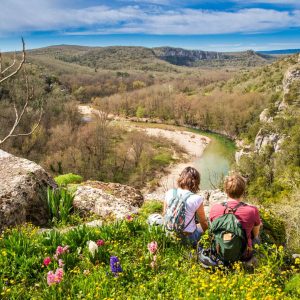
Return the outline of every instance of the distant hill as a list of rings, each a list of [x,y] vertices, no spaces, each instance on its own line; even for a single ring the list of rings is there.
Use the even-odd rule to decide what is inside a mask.
[[[285,55],[300,53],[300,49],[283,49],[281,50],[276,50],[262,51],[258,51],[258,53],[270,55],[283,55],[287,54]]]
[[[35,57],[39,57],[44,56],[49,57],[66,62],[91,67],[89,68],[114,70],[125,69],[145,70],[158,71],[175,71],[175,66],[200,67],[198,66],[209,67],[252,67],[267,64],[275,60],[273,56],[255,52],[251,50],[240,52],[217,52],[197,50],[188,50],[180,48],[164,47],[153,48],[121,46],[99,47],[74,46],[68,45],[58,45],[29,51],[30,56]]]
[[[252,50],[249,50],[241,52],[218,52],[198,50],[188,50],[180,48],[164,47],[154,48],[154,53],[160,58],[167,61],[172,64],[178,65],[191,66],[255,66],[264,64],[274,60],[272,56],[267,55],[258,53]]]

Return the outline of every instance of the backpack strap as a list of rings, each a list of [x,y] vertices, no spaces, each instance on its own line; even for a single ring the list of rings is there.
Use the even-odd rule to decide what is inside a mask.
[[[242,206],[246,206],[248,205],[243,202],[240,202],[235,206],[232,208],[228,207],[228,203],[227,202],[223,202],[222,205],[223,206],[225,207],[223,214],[229,213],[233,213],[234,214],[237,210],[237,209]],[[228,212],[225,211],[229,210],[228,211]]]
[[[194,194],[191,192],[190,192],[188,193],[187,194],[183,199],[183,202],[186,202],[188,198],[192,195]],[[184,227],[183,231],[189,226],[193,219],[194,221],[195,217],[195,214],[190,220],[186,226]]]
[[[173,197],[174,199],[177,195],[177,189],[175,187],[173,190]]]

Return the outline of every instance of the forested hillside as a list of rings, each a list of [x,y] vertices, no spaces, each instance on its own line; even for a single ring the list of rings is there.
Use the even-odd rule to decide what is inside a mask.
[[[54,174],[70,172],[79,173],[87,179],[98,179],[122,182],[134,182],[138,186],[154,175],[153,171],[170,162],[172,150],[168,150],[169,145],[144,136],[138,146],[134,133],[127,133],[118,126],[113,126],[104,118],[98,120],[97,124],[85,124],[77,109],[78,103],[90,103],[102,112],[121,116],[152,120],[157,119],[164,123],[194,127],[223,134],[240,141],[238,145],[243,145],[242,153],[249,153],[241,158],[238,168],[249,178],[249,196],[257,198],[261,202],[283,201],[286,197],[298,198],[299,183],[299,89],[297,80],[292,83],[287,92],[288,79],[284,77],[289,68],[297,68],[298,56],[284,58],[263,67],[243,69],[207,69],[172,65],[155,57],[165,54],[183,56],[182,49],[164,48],[149,49],[138,47],[128,47],[97,48],[66,46],[56,46],[32,51],[29,55],[30,66],[28,66],[29,80],[34,86],[34,99],[31,110],[20,124],[20,130],[28,130],[32,120],[37,116],[39,107],[43,106],[44,114],[39,130],[32,136],[10,140],[5,146],[8,151],[25,156],[42,164]],[[22,103],[22,74],[18,84],[9,82],[1,88],[1,113],[3,114],[1,130],[2,135],[12,125],[13,119],[11,100]],[[280,151],[276,151],[268,146],[261,150],[257,146],[265,136],[274,137],[277,143],[280,139]],[[137,148],[149,149],[142,155],[131,155],[126,150],[130,145],[134,147],[135,143]],[[169,67],[166,69],[141,69],[150,64]],[[188,51],[185,57],[205,54]],[[259,117],[264,109],[264,119],[273,121],[260,122]],[[282,103],[286,103],[286,108],[282,109]]]

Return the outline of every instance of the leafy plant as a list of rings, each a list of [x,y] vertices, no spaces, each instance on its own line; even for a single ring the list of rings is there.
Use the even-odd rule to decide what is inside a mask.
[[[51,222],[56,223],[60,222],[64,224],[67,223],[70,218],[70,213],[73,208],[73,205],[74,195],[70,194],[70,192],[65,189],[61,188],[55,189],[48,188],[47,193],[47,195],[48,205],[51,217]]]

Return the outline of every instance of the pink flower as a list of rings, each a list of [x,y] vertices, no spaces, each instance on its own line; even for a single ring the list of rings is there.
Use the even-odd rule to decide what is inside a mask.
[[[64,260],[60,259],[58,261],[59,268],[60,266],[62,268],[64,265],[63,261]]]
[[[49,271],[47,274],[47,284],[50,286],[54,284],[60,283],[61,282],[63,278],[64,272],[62,268],[58,268],[54,274],[53,271]]]
[[[57,256],[63,254],[64,251],[63,250],[64,248],[62,246],[58,246],[56,250],[56,254]]]
[[[150,253],[154,254],[157,250],[158,249],[158,245],[156,241],[152,241],[151,243],[148,243],[147,247]]]
[[[102,240],[98,240],[96,243],[98,247],[103,246],[105,244],[104,240],[100,239]]]
[[[59,245],[56,250],[56,252],[54,256],[56,260],[60,255],[61,255],[65,253],[68,253],[69,251],[69,246],[67,245],[63,247]]]
[[[47,267],[51,262],[51,258],[49,257],[47,257],[43,260],[43,264]]]
[[[151,261],[150,266],[153,270],[156,266],[156,262],[155,261]]]
[[[47,284],[50,286],[54,284],[55,284],[55,273],[54,275],[53,271],[49,271],[47,274]]]
[[[55,280],[56,278],[56,283],[57,283],[61,282],[63,278],[64,272],[62,268],[58,268],[56,271],[55,276],[56,276]]]

